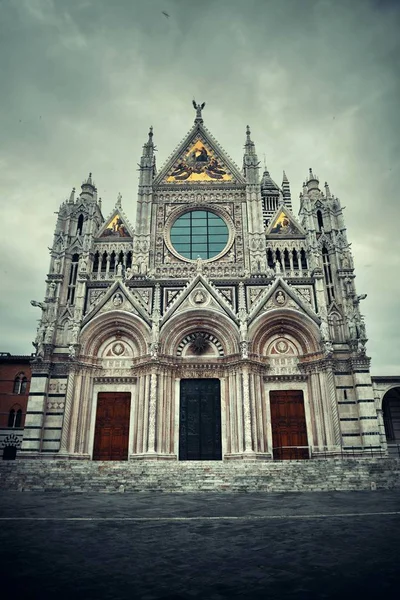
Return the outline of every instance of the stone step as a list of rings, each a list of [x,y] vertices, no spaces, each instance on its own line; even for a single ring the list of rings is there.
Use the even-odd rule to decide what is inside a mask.
[[[322,459],[306,461],[228,462],[185,462],[175,463],[159,461],[104,462],[75,460],[21,460],[0,462],[0,489],[32,491],[36,490],[85,491],[117,492],[122,490],[126,492],[159,490],[167,492],[210,491],[251,492],[345,490],[370,489],[388,489],[400,487],[400,460],[391,458]]]

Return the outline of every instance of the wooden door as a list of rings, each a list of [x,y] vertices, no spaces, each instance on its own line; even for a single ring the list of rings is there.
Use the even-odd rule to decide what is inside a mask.
[[[304,407],[303,392],[299,390],[290,390],[288,391],[270,391],[270,398],[271,416],[273,447],[273,457],[278,460],[305,459],[309,458],[308,442]]]
[[[129,424],[130,418],[130,393],[105,393],[103,392],[98,394],[96,421],[93,454],[93,460],[110,460],[119,461],[128,459]]]
[[[221,426],[220,379],[186,379],[181,381],[180,388],[180,419],[179,456],[180,460],[222,460]]]

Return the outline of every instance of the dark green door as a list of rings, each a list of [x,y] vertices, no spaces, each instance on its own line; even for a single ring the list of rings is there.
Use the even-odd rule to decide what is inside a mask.
[[[222,460],[221,436],[221,416],[220,379],[183,379],[180,383],[180,437],[179,460]]]

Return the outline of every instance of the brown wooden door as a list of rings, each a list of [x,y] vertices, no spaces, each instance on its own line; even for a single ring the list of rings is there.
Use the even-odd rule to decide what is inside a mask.
[[[273,457],[278,460],[303,459],[309,458],[308,443],[305,414],[303,396],[303,392],[299,390],[291,390],[287,391],[270,391],[270,398],[271,416],[273,447]]]
[[[128,459],[129,422],[130,418],[130,393],[105,393],[103,392],[98,394],[96,421],[93,454],[93,460],[110,460],[119,461]]]

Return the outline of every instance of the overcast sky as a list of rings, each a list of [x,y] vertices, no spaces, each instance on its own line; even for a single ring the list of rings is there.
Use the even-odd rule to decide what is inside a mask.
[[[31,299],[42,300],[57,210],[74,185],[79,190],[82,181],[92,170],[106,216],[112,211],[118,192],[122,193],[124,210],[134,224],[137,192],[137,166],[149,126],[153,124],[159,169],[193,124],[192,98],[205,103],[204,122],[230,156],[241,166],[246,124],[250,125],[260,160],[265,155],[272,177],[280,184],[283,168],[289,177],[297,215],[299,193],[310,166],[341,200],[356,266],[357,292],[369,294],[360,307],[365,315],[373,374],[400,374],[400,285],[399,50],[400,6],[395,0],[0,0],[0,151],[2,224],[0,263],[2,285],[0,351],[30,354],[40,311],[29,304]]]

